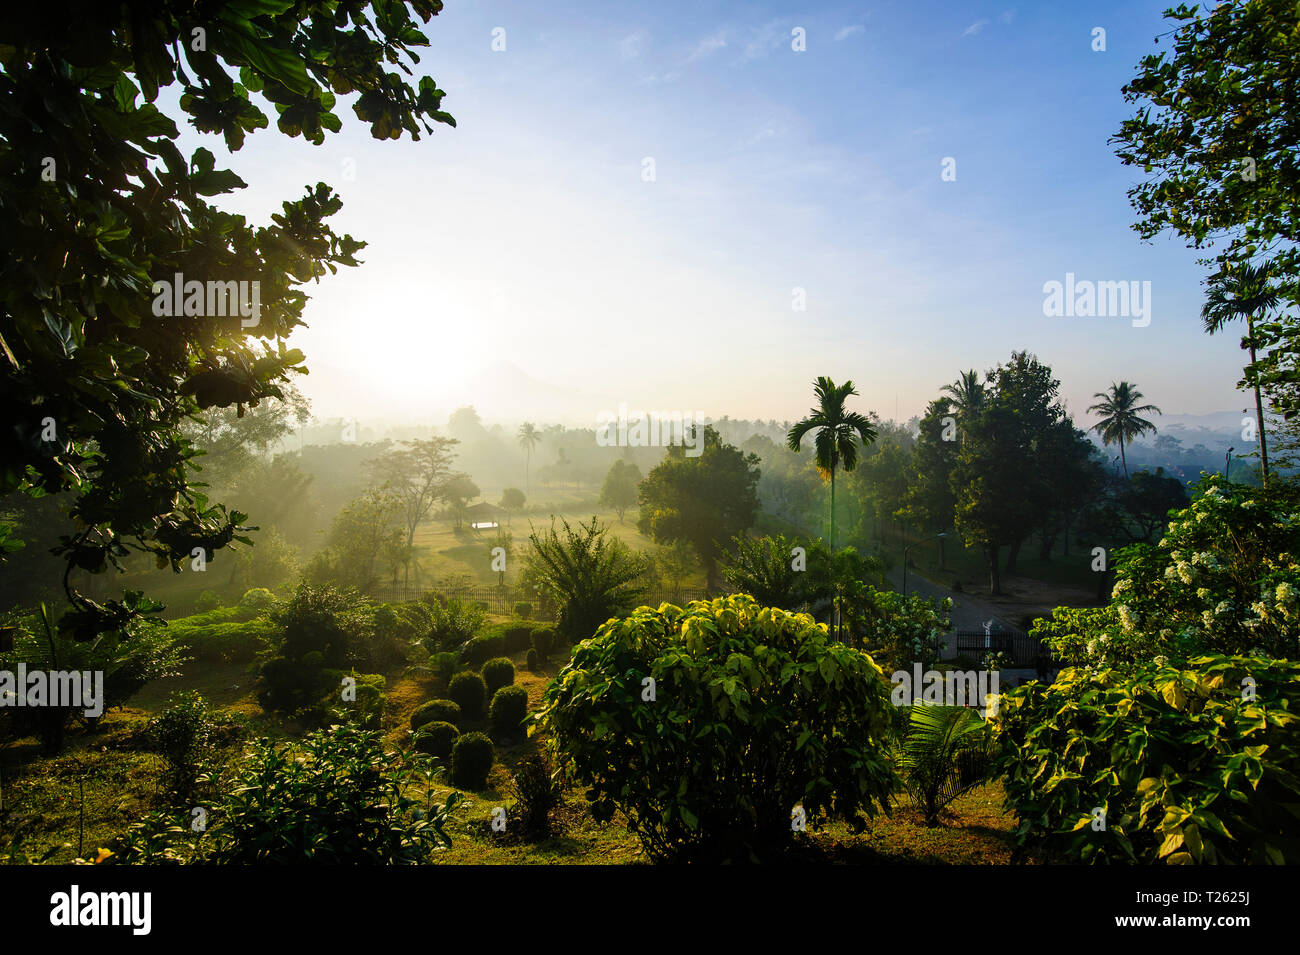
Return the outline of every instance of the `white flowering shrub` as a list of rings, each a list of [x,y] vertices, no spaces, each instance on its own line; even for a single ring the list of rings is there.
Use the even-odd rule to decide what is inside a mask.
[[[1032,633],[1046,639],[1057,658],[1072,665],[1103,666],[1144,661],[1156,655],[1182,661],[1199,652],[1254,653],[1290,659],[1300,658],[1300,489],[1285,483],[1266,489],[1228,483],[1217,475],[1204,478],[1194,503],[1172,514],[1165,536],[1156,547],[1138,543],[1117,553],[1116,578],[1109,606],[1096,609],[1057,608],[1050,620],[1039,621]]]

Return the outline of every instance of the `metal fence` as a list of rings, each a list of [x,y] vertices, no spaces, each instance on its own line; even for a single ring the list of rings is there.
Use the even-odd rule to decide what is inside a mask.
[[[1023,632],[1003,629],[994,629],[988,632],[981,630],[956,631],[948,636],[948,645],[958,656],[965,655],[980,659],[988,652],[1005,652],[1017,666],[1034,666],[1050,662],[1050,652],[1042,641]]]

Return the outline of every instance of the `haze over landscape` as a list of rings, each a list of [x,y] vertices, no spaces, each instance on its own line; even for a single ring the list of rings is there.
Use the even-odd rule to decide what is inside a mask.
[[[711,416],[793,419],[806,410],[805,383],[819,373],[856,381],[868,409],[905,421],[960,369],[991,367],[1017,346],[1054,365],[1066,404],[1079,415],[1111,381],[1136,379],[1166,414],[1209,414],[1241,407],[1236,339],[1199,332],[1203,272],[1177,240],[1138,241],[1124,192],[1136,179],[1107,144],[1127,113],[1119,90],[1156,35],[1166,31],[1158,4],[978,4],[965,9],[938,2],[821,5],[803,14],[778,4],[668,3],[647,11],[592,1],[536,7],[453,3],[439,16],[426,59],[457,105],[458,128],[435,143],[374,142],[364,127],[347,123],[321,147],[254,136],[238,155],[248,187],[218,203],[261,219],[305,182],[331,181],[345,200],[337,227],[366,240],[365,267],[331,276],[315,288],[296,342],[311,356],[312,375],[301,384],[317,416],[441,422],[455,406],[472,403],[489,418],[511,418],[514,381],[474,378],[499,360],[571,394],[522,389],[527,416],[581,425],[609,402],[704,411]],[[1043,285],[1069,272],[1082,279],[1152,282],[1152,323],[1139,329],[1123,318],[1046,318]],[[222,151],[219,139],[183,131],[182,142]],[[493,29],[506,22],[505,51],[492,50]],[[1106,29],[1106,51],[1092,51],[1091,30]],[[941,179],[943,159],[955,159],[955,182]],[[806,30],[806,51],[791,50],[796,27]],[[806,312],[792,309],[796,288],[806,292]],[[641,178],[646,157],[655,160],[655,181]]]

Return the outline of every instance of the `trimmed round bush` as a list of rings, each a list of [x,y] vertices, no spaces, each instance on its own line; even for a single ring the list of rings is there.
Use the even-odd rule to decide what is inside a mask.
[[[540,666],[540,659],[536,649],[531,648],[527,651],[526,660],[526,666],[529,671],[537,671]]]
[[[531,637],[533,646],[541,659],[546,660],[556,645],[556,631],[552,628],[543,628],[533,631]]]
[[[437,721],[422,726],[415,734],[414,745],[417,751],[445,760],[450,757],[455,743],[460,735],[456,726],[449,722]]]
[[[253,588],[246,591],[240,599],[239,604],[240,609],[258,613],[262,613],[275,608],[278,602],[272,593],[267,588]]]
[[[417,730],[424,725],[436,722],[446,722],[458,726],[461,718],[461,707],[455,702],[451,700],[436,699],[427,702],[418,707],[412,714],[410,718],[410,725],[412,730]]]
[[[482,716],[487,698],[487,688],[484,679],[478,674],[471,672],[462,672],[453,678],[448,687],[448,695],[460,708],[465,717],[475,719]]]
[[[517,686],[506,686],[496,691],[491,702],[489,714],[489,723],[492,735],[498,739],[511,739],[527,735],[521,724],[528,714],[528,695],[525,688]]]
[[[739,594],[686,606],[639,607],[624,619],[611,619],[575,648],[573,658],[544,694],[539,728],[551,738],[560,761],[571,765],[570,780],[588,788],[593,816],[603,823],[622,810],[652,859],[715,861],[778,857],[792,844],[791,809],[801,804],[810,828],[827,819],[871,815],[887,805],[897,781],[888,758],[892,706],[885,674],[868,654],[832,639],[810,616],[759,605],[752,596]],[[657,687],[653,703],[646,693]]]
[[[532,609],[532,604],[527,601],[515,602],[513,609],[516,616],[522,620],[526,620],[530,617]]]
[[[501,656],[507,652],[506,642],[503,634],[499,632],[488,632],[477,635],[467,642],[461,653],[461,660],[470,666],[477,666],[489,659]]]
[[[511,660],[502,656],[486,661],[480,671],[485,683],[487,694],[489,698],[501,688],[513,684],[515,677],[515,668]]]
[[[474,791],[480,791],[486,788],[487,778],[495,759],[493,744],[489,736],[481,732],[473,732],[460,736],[452,747],[451,756],[451,781],[457,788]]]

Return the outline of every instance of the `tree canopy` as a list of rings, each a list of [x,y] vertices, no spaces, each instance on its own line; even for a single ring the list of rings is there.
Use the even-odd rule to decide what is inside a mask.
[[[302,319],[305,284],[357,262],[363,243],[328,226],[342,202],[327,184],[317,183],[260,226],[208,202],[246,185],[205,147],[181,154],[177,122],[158,107],[160,89],[179,84],[179,110],[195,131],[221,135],[228,150],[239,151],[248,134],[269,127],[268,105],[281,134],[319,144],[342,128],[339,97],[353,95],[352,110],[377,139],[418,138],[439,123],[455,125],[432,78],[412,76],[416,47],[429,45],[417,26],[442,10],[441,0],[399,2],[252,0],[207,4],[164,0],[150,5],[69,2],[5,6],[0,16],[0,405],[0,493],[72,493],[76,529],[56,549],[71,569],[101,573],[134,548],[176,568],[198,548],[210,553],[244,536],[244,515],[210,502],[190,484],[189,463],[195,450],[180,428],[185,419],[217,407],[242,410],[283,394],[283,385],[305,359],[285,341]],[[132,618],[140,604],[90,601],[64,580],[74,610],[62,623],[87,640]],[[183,315],[167,306],[183,300]]]

